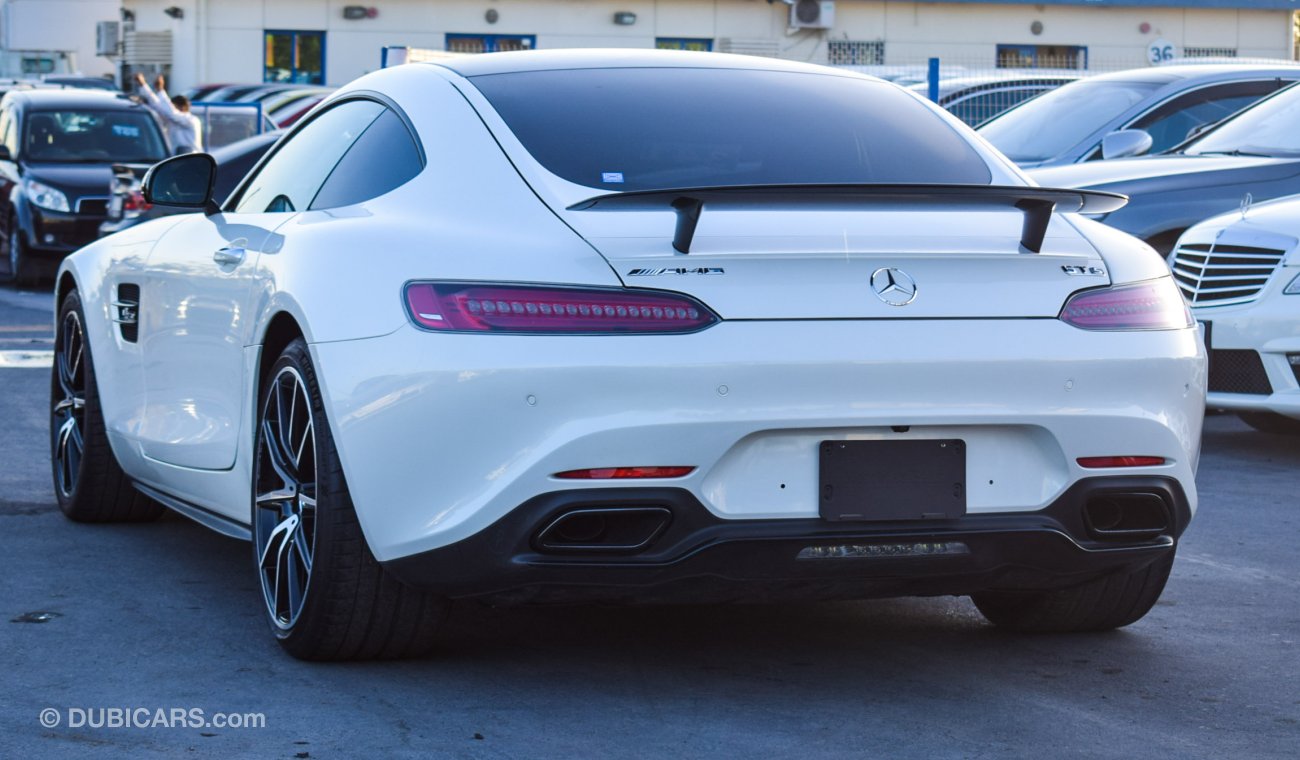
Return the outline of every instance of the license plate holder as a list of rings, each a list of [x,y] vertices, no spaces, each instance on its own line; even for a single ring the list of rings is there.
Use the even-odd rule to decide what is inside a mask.
[[[966,514],[966,453],[964,440],[956,439],[927,439],[923,440],[854,440],[822,441],[819,446],[819,512],[822,519],[830,521],[884,521],[952,519]]]

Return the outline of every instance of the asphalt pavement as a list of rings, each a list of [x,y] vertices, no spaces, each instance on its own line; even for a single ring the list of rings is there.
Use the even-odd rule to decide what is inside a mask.
[[[419,661],[341,664],[298,663],[279,650],[261,618],[249,545],[217,535],[173,514],[145,525],[80,525],[64,520],[51,495],[46,417],[51,298],[0,289],[0,356],[29,355],[23,362],[0,363],[0,729],[0,757],[273,757],[656,758],[660,757],[1149,758],[1296,758],[1300,752],[1300,439],[1256,433],[1229,415],[1209,418],[1200,473],[1201,511],[1188,530],[1163,599],[1145,619],[1121,631],[1095,635],[1019,636],[987,626],[967,599],[948,598],[769,606],[489,608],[459,604],[436,656]]]

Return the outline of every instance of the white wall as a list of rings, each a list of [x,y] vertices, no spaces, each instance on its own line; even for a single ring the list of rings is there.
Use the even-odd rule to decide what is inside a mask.
[[[652,47],[656,37],[694,37],[764,45],[784,58],[826,62],[828,39],[884,41],[888,63],[913,63],[935,55],[968,65],[993,66],[996,44],[1084,45],[1088,48],[1090,65],[1102,69],[1145,65],[1146,46],[1159,37],[1181,46],[1234,47],[1242,57],[1292,57],[1291,11],[969,4],[860,0],[837,0],[835,27],[829,31],[787,30],[788,6],[763,0],[121,0],[136,13],[138,30],[173,29],[176,61],[172,73],[178,89],[202,82],[261,81],[264,31],[269,28],[326,31],[326,75],[330,84],[341,84],[378,66],[383,45],[442,48],[446,33],[535,34],[538,47]],[[342,19],[342,7],[353,4],[378,7],[378,18],[350,21]],[[612,22],[616,10],[636,13],[636,24],[622,27]],[[182,7],[185,17],[177,22],[161,13],[168,6]],[[488,8],[498,12],[495,24],[485,19]],[[1030,32],[1034,20],[1042,23],[1041,35]],[[42,4],[75,0],[25,0]]]
[[[0,47],[10,50],[47,50],[70,51],[76,54],[78,67],[82,73],[95,76],[113,72],[111,60],[96,56],[96,22],[118,20],[119,0],[3,0],[0,4]]]

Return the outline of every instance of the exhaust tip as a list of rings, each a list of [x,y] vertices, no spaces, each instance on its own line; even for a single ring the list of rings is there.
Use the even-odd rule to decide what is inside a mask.
[[[1158,495],[1150,493],[1111,493],[1095,495],[1087,500],[1083,512],[1088,531],[1094,538],[1113,541],[1120,540],[1130,541],[1153,538],[1171,530],[1170,511],[1164,500]]]
[[[566,511],[553,519],[535,535],[534,545],[538,550],[555,553],[634,553],[648,548],[663,532],[671,521],[672,513],[667,507],[614,507],[590,507]]]

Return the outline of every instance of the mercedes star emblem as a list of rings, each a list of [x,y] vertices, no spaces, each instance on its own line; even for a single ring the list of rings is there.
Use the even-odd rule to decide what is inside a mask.
[[[873,290],[880,299],[886,303],[895,306],[904,306],[913,302],[917,295],[917,286],[911,276],[901,270],[894,268],[880,268],[874,271],[871,278],[871,285]]]

